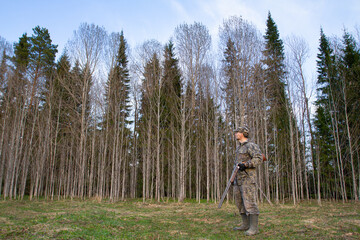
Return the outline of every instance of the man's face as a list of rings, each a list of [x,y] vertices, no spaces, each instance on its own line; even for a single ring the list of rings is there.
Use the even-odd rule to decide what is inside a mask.
[[[240,140],[242,136],[241,137],[242,133],[240,132],[236,132],[235,135],[236,140]]]

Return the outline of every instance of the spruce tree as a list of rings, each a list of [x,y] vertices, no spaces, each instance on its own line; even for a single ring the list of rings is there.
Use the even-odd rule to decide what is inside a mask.
[[[267,98],[269,102],[269,114],[273,125],[272,129],[277,131],[279,135],[279,139],[287,141],[288,122],[287,112],[286,107],[288,104],[288,99],[285,92],[285,79],[286,75],[284,61],[285,58],[284,53],[284,48],[283,43],[281,39],[276,25],[269,11],[267,22],[267,27],[265,37],[265,49],[263,52],[264,58],[263,62],[265,69],[265,83],[267,86]]]
[[[130,100],[129,96],[130,86],[130,80],[128,66],[127,68],[128,62],[126,52],[127,47],[126,45],[126,41],[124,37],[123,32],[121,32],[120,37],[120,42],[116,59],[115,65],[110,71],[107,83],[106,84],[106,90],[105,95],[107,107],[108,120],[109,118],[112,122],[115,118],[114,114],[118,113],[121,120],[122,119],[121,125],[126,125],[130,123],[129,118],[128,120],[130,109]]]
[[[146,64],[144,70],[144,76],[142,84],[142,90],[141,111],[142,119],[144,120],[149,118],[152,110],[150,109],[154,107],[155,98],[156,98],[155,94],[157,89],[159,86],[159,80],[161,76],[161,72],[160,61],[156,53],[154,53],[152,57]]]
[[[286,124],[282,122],[282,119],[288,119],[282,114],[286,114],[286,102],[287,100],[285,92],[285,79],[286,75],[284,61],[285,58],[284,53],[284,48],[283,43],[281,39],[276,25],[271,16],[270,11],[268,15],[266,35],[264,36],[265,40],[265,49],[263,52],[264,58],[263,62],[265,67],[265,80],[267,85],[269,89],[268,94],[268,98],[270,101],[271,113],[274,123],[281,129],[286,128]]]
[[[335,57],[329,42],[322,29],[321,28],[320,37],[319,52],[317,56],[317,70],[318,74],[317,81],[317,99],[315,103],[316,109],[314,120],[315,134],[314,136],[317,150],[313,157],[317,159],[315,169],[316,172],[321,166],[321,173],[324,177],[328,178],[334,174],[334,166],[336,166],[336,160],[337,156],[335,148],[335,141],[333,132],[334,126],[334,122],[332,122],[335,114],[338,115],[337,111],[334,107],[334,102],[337,89],[339,89],[338,81],[336,80]]]
[[[352,35],[345,31],[343,38],[343,42],[342,57],[340,58],[339,69],[341,75],[342,91],[344,105],[343,107],[344,131],[343,135],[344,142],[348,147],[344,148],[344,156],[348,156],[347,159],[350,163],[351,169],[347,168],[346,170],[349,176],[351,171],[353,192],[351,194],[356,201],[358,200],[358,193],[356,177],[355,155],[356,155],[355,146],[357,146],[359,141],[358,138],[360,131],[357,123],[360,116],[358,109],[359,109],[360,103],[360,51]]]
[[[4,89],[6,84],[7,78],[6,73],[7,75],[8,64],[7,66],[6,60],[7,58],[5,48],[2,53],[1,63],[0,64],[0,90],[1,94],[0,99],[0,104],[1,106],[3,95],[4,97]]]
[[[72,117],[76,108],[76,101],[74,91],[77,87],[73,80],[71,76],[71,65],[69,57],[66,51],[62,54],[56,65],[56,75],[54,79],[54,92],[52,101],[54,102],[53,113],[54,119],[60,123],[60,135],[71,132],[70,127],[73,123]]]
[[[269,143],[269,149],[272,156],[275,157],[274,161],[277,168],[282,167],[290,167],[291,162],[289,161],[290,157],[291,147],[288,143],[290,143],[290,132],[289,113],[288,108],[291,109],[291,105],[285,91],[285,82],[286,74],[284,61],[285,59],[283,43],[281,39],[276,25],[269,11],[267,22],[267,27],[265,37],[265,50],[263,51],[264,61],[263,59],[265,78],[264,82],[267,90],[266,92],[268,115],[270,119],[268,122],[269,124],[269,135],[271,139]],[[282,187],[277,185],[280,188],[276,190],[276,201],[279,201],[279,192]],[[283,178],[287,173],[281,173]],[[281,182],[280,182],[280,184],[286,184]]]
[[[129,92],[130,88],[130,79],[127,65],[128,63],[126,52],[127,47],[123,32],[120,33],[119,40],[119,45],[117,51],[116,60],[112,69],[110,69],[105,91],[106,113],[104,124],[104,128],[108,135],[108,147],[109,145],[108,155],[109,163],[111,167],[110,192],[110,199],[115,200],[119,198],[120,184],[120,177],[127,172],[128,164],[124,164],[129,160],[130,142],[131,134],[128,126],[130,122],[129,118],[130,106],[129,102],[130,102]],[[122,189],[121,199],[124,197],[125,189]],[[122,171],[117,170],[121,165]]]
[[[76,60],[73,67],[70,72],[70,77],[71,81],[75,87],[72,90],[71,88],[72,92],[73,98],[76,104],[74,109],[76,113],[76,114],[80,115],[81,113],[81,108],[83,84],[83,71],[80,66],[80,64],[78,60]],[[89,92],[86,93],[89,95]],[[89,97],[86,98],[89,99]]]
[[[224,54],[223,66],[226,80],[225,81],[223,88],[226,94],[226,99],[228,110],[232,117],[231,122],[232,128],[236,128],[235,117],[237,113],[237,106],[239,102],[238,97],[238,91],[236,82],[237,80],[237,71],[239,68],[237,58],[236,48],[233,41],[229,37],[227,44]]]
[[[315,127],[315,136],[317,140],[317,145],[322,152],[322,149],[329,151],[330,148],[334,151],[329,154],[321,154],[320,162],[322,162],[326,169],[326,164],[331,164],[334,159],[335,153],[334,140],[332,132],[332,126],[330,113],[331,114],[335,113],[331,103],[333,101],[332,94],[333,80],[335,64],[335,56],[333,55],[333,51],[330,46],[330,44],[322,29],[321,28],[320,39],[320,43],[317,64],[317,70],[318,74],[317,81],[317,99],[315,103],[317,109],[315,113],[314,119]]]
[[[19,39],[19,42],[14,44],[14,55],[13,60],[16,70],[20,73],[24,73],[29,63],[30,59],[30,52],[31,44],[29,38],[25,32]]]
[[[28,82],[27,74],[26,73],[29,65],[30,57],[30,52],[31,44],[29,38],[25,32],[19,39],[19,42],[14,44],[14,55],[11,59],[14,65],[15,69],[15,74],[13,78],[7,79],[9,80],[6,87],[5,91],[7,96],[9,100],[17,96],[22,98],[25,94],[25,88]]]
[[[178,145],[178,139],[177,137],[180,132],[180,125],[181,91],[182,91],[180,70],[178,66],[178,60],[175,56],[173,43],[170,40],[165,46],[164,51],[163,72],[161,92],[160,98],[162,111],[161,114],[161,128],[162,134],[169,141],[164,141],[162,145],[162,150],[163,158],[165,159],[164,164],[165,165],[164,170],[165,174],[164,179],[168,179],[164,187],[167,192],[170,195],[173,190],[171,187],[170,180],[174,180],[172,176],[175,172],[174,168],[176,159],[173,153]]]
[[[175,58],[174,49],[174,44],[170,41],[165,47],[164,51],[163,76],[162,80],[163,82],[163,86],[161,90],[161,99],[163,111],[162,116],[162,120],[163,128],[168,129],[170,124],[174,124],[178,126],[176,123],[178,120],[178,116],[180,107],[181,89],[181,75],[180,70],[178,66],[178,59]]]
[[[351,124],[356,124],[359,118],[359,113],[358,109],[360,108],[360,50],[357,44],[352,35],[351,36],[348,32],[344,32],[343,40],[344,48],[342,49],[343,55],[340,65],[341,65],[341,74],[344,79],[345,83],[345,92],[348,104],[348,108],[347,110],[350,114],[351,119],[350,120]]]
[[[141,151],[140,149],[143,162],[142,163],[142,172],[144,181],[143,184],[143,198],[149,198],[154,196],[154,189],[150,187],[153,183],[153,180],[150,175],[150,169],[155,168],[154,153],[156,135],[157,130],[156,121],[157,115],[156,117],[157,94],[159,90],[160,85],[161,71],[160,61],[157,54],[155,52],[145,65],[143,78],[141,90],[141,96],[140,117],[137,132],[138,133],[140,146],[142,146]]]
[[[317,87],[318,95],[318,103],[322,103],[324,105],[328,104],[329,100],[332,96],[334,86],[339,89],[338,82],[335,78],[336,74],[335,61],[335,57],[332,49],[329,42],[322,29],[321,28],[320,37],[320,41],[319,52],[317,56],[318,60],[317,61],[317,71],[318,75],[317,80],[318,89]]]

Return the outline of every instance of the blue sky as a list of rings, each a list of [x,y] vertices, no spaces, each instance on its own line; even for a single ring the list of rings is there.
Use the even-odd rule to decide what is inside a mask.
[[[182,23],[200,22],[207,26],[215,41],[218,30],[224,19],[235,15],[240,16],[253,23],[264,34],[268,11],[270,11],[278,27],[281,38],[294,34],[301,36],[308,42],[312,55],[310,61],[314,63],[318,47],[320,27],[324,29],[325,34],[329,36],[336,35],[342,37],[344,26],[352,33],[355,26],[360,24],[360,0],[354,0],[219,0],[104,0],[100,1],[90,0],[0,0],[1,11],[0,16],[0,36],[12,43],[17,42],[20,36],[27,31],[29,36],[33,33],[32,28],[38,25],[48,29],[54,44],[58,44],[60,56],[67,41],[72,37],[73,31],[78,29],[81,22],[93,23],[103,27],[109,32],[119,32],[123,30],[126,39],[132,48],[148,39],[155,39],[163,43],[169,40],[173,34],[175,27]]]

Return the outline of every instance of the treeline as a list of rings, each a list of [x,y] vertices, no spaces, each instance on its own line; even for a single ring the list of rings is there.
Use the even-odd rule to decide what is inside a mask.
[[[149,40],[130,50],[123,32],[110,34],[102,27],[85,23],[81,24],[66,45],[66,49],[56,61],[57,45],[53,45],[48,29],[36,26],[31,36],[23,34],[13,46],[1,37],[0,44],[2,52],[0,70],[0,194],[3,199],[22,199],[26,194],[32,199],[42,197],[49,199],[72,198],[107,198],[114,201],[132,198],[154,199],[160,201],[171,198],[181,202],[186,198],[218,200],[233,168],[235,144],[232,129],[245,124],[251,129],[250,138],[258,144],[268,159],[258,170],[259,201],[272,200],[278,203],[291,199],[295,203],[305,199],[341,199],[345,201],[358,198],[360,189],[359,133],[360,55],[358,41],[345,29],[342,39],[326,37],[321,29],[317,64],[318,74],[315,110],[312,115],[310,99],[312,90],[308,86],[304,66],[309,55],[307,43],[300,37],[291,36],[283,42],[276,25],[269,12],[266,32],[263,37],[254,25],[240,17],[227,18],[219,28],[219,48],[214,52],[211,36],[206,26],[200,23],[182,24],[175,28],[173,37],[164,46],[156,40]]]

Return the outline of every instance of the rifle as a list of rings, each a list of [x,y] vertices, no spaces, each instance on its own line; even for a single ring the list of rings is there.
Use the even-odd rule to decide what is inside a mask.
[[[228,182],[225,190],[223,194],[219,203],[218,208],[222,208],[221,207],[225,198],[230,187],[233,183],[236,177],[237,173],[240,168],[238,164],[237,163],[233,170],[230,178]]]
[[[222,205],[224,200],[231,185],[233,184],[236,177],[238,170],[239,172],[240,167],[238,164],[236,164],[233,170],[230,178],[228,182],[224,192],[218,205],[218,208],[221,208]],[[265,161],[267,160],[264,154],[262,154],[262,158],[264,162]],[[245,170],[241,169],[240,171],[244,171],[247,172]]]

